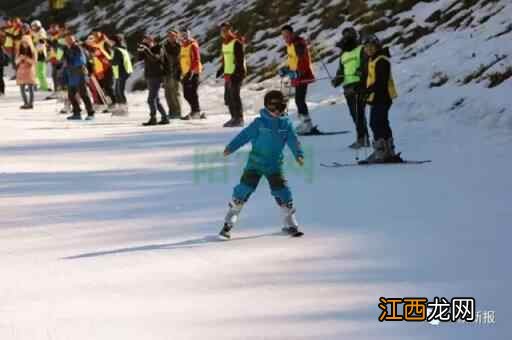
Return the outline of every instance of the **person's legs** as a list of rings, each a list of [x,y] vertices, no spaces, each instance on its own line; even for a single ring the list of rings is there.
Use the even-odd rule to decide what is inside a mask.
[[[181,93],[180,88],[181,84],[179,80],[178,80],[173,77],[167,77],[165,80],[165,95],[169,110],[169,114],[175,117],[181,117],[181,98],[180,100]]]
[[[281,173],[276,173],[266,176],[270,186],[271,192],[275,199],[281,210],[282,215],[283,219],[283,231],[287,232],[295,236],[299,231],[298,229],[299,225],[295,216],[296,211],[293,205],[293,199],[292,194],[283,173],[279,172]]]
[[[182,81],[183,91],[184,97],[191,109],[190,113],[194,112],[192,108],[192,105],[191,100],[192,102],[191,95],[191,87],[190,80],[188,79],[183,79]]]
[[[297,108],[298,114],[300,116],[305,118],[309,118],[309,112],[308,107],[306,102],[307,90],[308,86],[307,84],[303,84],[298,86],[295,88],[295,100]]]
[[[190,104],[193,112],[199,112],[201,111],[200,107],[198,94],[199,80],[199,75],[195,74],[193,77],[190,81],[190,97],[189,95],[190,100]]]
[[[358,119],[357,120],[358,124],[357,129],[358,136],[362,138],[368,139],[368,132],[366,114],[366,104],[364,96],[360,94],[356,94],[357,110]]]
[[[29,107],[33,107],[34,99],[34,91],[35,85],[31,84],[28,85],[28,89],[29,94],[28,101],[28,105]]]
[[[81,112],[80,106],[78,101],[76,95],[78,91],[78,87],[72,86],[68,86],[68,99],[72,106],[73,116],[80,116]]]
[[[196,116],[199,118],[200,110],[198,94],[197,92],[199,84],[199,76],[195,74],[192,78],[188,79],[184,79],[183,82],[184,96],[189,105],[191,109],[191,115]]]
[[[113,105],[117,103],[115,94],[113,89],[114,81],[112,68],[109,68],[105,74],[105,76],[101,84],[106,96],[110,98],[111,98],[112,103],[111,104]]]
[[[28,105],[28,99],[26,93],[26,86],[27,85],[24,84],[20,85],[20,90],[22,98],[25,107],[26,106]]]
[[[251,195],[256,189],[258,185],[262,175],[258,172],[253,170],[245,170],[240,180],[240,184],[235,187],[233,193],[233,199],[243,202],[247,202]]]
[[[121,76],[119,80],[119,103],[122,104],[126,105],[127,104],[126,89],[126,85],[128,78],[128,77]]]
[[[229,96],[230,100],[230,110],[232,117],[239,120],[243,120],[243,106],[240,93],[241,91],[242,81],[235,78],[230,80],[230,92]]]
[[[230,239],[230,232],[238,220],[241,211],[245,203],[256,189],[258,185],[261,178],[261,174],[259,172],[251,170],[245,170],[241,178],[240,183],[234,188],[232,201],[229,204],[229,209],[225,217],[224,226],[220,233],[220,235]]]
[[[375,141],[382,139],[386,140],[393,137],[389,122],[389,114],[390,104],[373,104],[371,110],[370,124],[374,137]]]
[[[271,193],[275,199],[277,203],[281,206],[286,205],[292,202],[293,200],[292,194],[288,186],[286,179],[282,173],[276,173],[274,174],[266,175],[267,180],[271,189]]]
[[[0,95],[6,94],[5,93],[5,83],[3,77],[4,79],[4,70],[3,66],[0,66]]]
[[[79,86],[79,93],[82,100],[86,108],[87,112],[89,116],[94,116],[94,111],[91,100],[88,93],[86,83],[84,80]]]
[[[156,117],[157,106],[156,105],[156,101],[158,97],[158,92],[160,83],[157,79],[153,78],[149,78],[147,79],[148,89],[148,97],[147,101],[149,106],[150,112],[150,116],[152,117]]]
[[[377,104],[373,104],[371,108],[370,119],[370,124],[374,137],[374,151],[367,159],[368,162],[384,162],[395,156],[394,143],[388,117],[391,104],[385,104],[379,103]]]
[[[47,65],[45,61],[38,61],[36,65],[36,71],[39,89],[43,91],[48,91],[47,70]]]

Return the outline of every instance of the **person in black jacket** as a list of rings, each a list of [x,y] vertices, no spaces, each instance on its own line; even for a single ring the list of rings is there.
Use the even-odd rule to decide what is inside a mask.
[[[167,35],[167,41],[164,46],[163,55],[163,59],[165,74],[164,86],[166,99],[169,109],[169,119],[177,119],[181,118],[181,83],[180,85],[181,76],[180,57],[181,47],[178,41],[179,34],[177,30],[171,29]]]
[[[376,36],[371,35],[366,38],[364,49],[369,58],[368,63],[368,71],[366,87],[364,91],[365,96],[371,107],[370,120],[370,126],[372,130],[374,138],[374,152],[370,155],[366,161],[372,163],[389,162],[398,161],[395,153],[395,149],[393,135],[389,121],[389,111],[392,105],[393,99],[397,97],[397,92],[394,80],[392,74],[389,50],[383,47]]]
[[[149,121],[143,124],[145,126],[170,124],[165,110],[160,101],[159,96],[159,92],[164,75],[164,71],[161,53],[162,55],[161,47],[156,43],[154,38],[146,36],[138,47],[139,59],[144,61],[144,72],[149,91],[148,98],[148,103],[150,110],[150,117]],[[156,117],[158,109],[161,115],[161,121],[158,123]]]

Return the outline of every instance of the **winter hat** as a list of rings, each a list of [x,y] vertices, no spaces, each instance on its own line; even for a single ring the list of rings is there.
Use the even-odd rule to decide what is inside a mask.
[[[374,45],[378,47],[379,47],[382,45],[380,39],[374,34],[369,34],[364,37],[364,45]]]
[[[31,27],[40,28],[42,28],[42,25],[40,21],[39,20],[35,20],[31,23]]]
[[[342,34],[345,37],[350,37],[356,39],[357,39],[358,35],[356,30],[352,27],[348,27],[343,29]]]
[[[282,27],[281,31],[289,31],[287,32],[293,33],[294,31],[293,27],[290,25],[286,25]]]
[[[179,33],[179,31],[175,28],[170,28],[168,31],[169,34],[178,35]]]
[[[31,31],[31,26],[28,24],[26,23],[22,25],[22,31]]]

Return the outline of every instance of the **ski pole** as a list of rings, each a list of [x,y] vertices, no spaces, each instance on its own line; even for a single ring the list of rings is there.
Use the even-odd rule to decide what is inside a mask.
[[[332,80],[333,78],[330,73],[328,69],[326,64],[324,63],[322,59],[320,59],[320,62],[324,68],[328,76],[328,79]]]
[[[359,112],[359,94],[356,93],[355,96],[355,106],[356,124],[356,135],[358,135],[359,127],[359,119],[360,121]],[[359,160],[360,152],[359,148],[356,148],[356,154],[355,159],[357,163]],[[359,135],[355,138],[359,139]]]

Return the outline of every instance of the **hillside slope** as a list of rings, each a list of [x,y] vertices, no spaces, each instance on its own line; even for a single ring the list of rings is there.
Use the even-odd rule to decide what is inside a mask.
[[[121,31],[128,35],[132,48],[145,32],[162,36],[169,27],[188,28],[202,44],[203,60],[206,64],[206,74],[211,75],[218,65],[219,43],[218,24],[229,19],[247,39],[248,65],[250,69],[249,80],[253,82],[275,77],[277,68],[283,61],[285,53],[278,29],[285,23],[291,23],[312,42],[318,78],[326,78],[325,69],[318,61],[327,62],[330,75],[336,71],[338,50],[335,46],[344,27],[354,25],[363,32],[375,32],[392,47],[396,73],[401,95],[400,103],[410,106],[411,119],[423,119],[440,114],[451,114],[469,123],[482,122],[487,126],[512,128],[512,112],[506,100],[506,95],[512,87],[512,43],[512,2],[504,0],[439,0],[435,1],[399,0],[348,1],[344,0],[269,1],[265,0],[192,0],[153,1],[83,0],[82,13],[70,21],[71,26],[83,36],[93,28],[101,28],[108,32]],[[47,17],[46,2],[34,11],[34,16]]]

